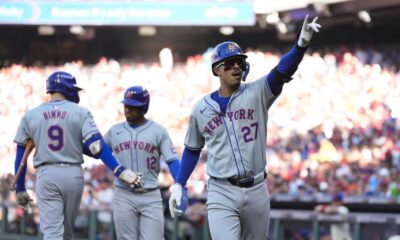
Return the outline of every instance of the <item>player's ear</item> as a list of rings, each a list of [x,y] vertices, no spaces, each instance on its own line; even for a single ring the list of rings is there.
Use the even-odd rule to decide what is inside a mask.
[[[219,67],[215,67],[217,68],[213,68],[212,71],[214,76],[219,76]]]

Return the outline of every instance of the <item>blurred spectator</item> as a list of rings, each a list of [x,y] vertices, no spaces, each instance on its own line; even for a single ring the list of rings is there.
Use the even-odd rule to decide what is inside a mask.
[[[315,207],[315,211],[321,214],[332,215],[338,215],[342,217],[340,221],[344,220],[344,222],[336,223],[330,223],[330,235],[326,234],[321,234],[321,239],[326,240],[352,240],[351,236],[349,223],[345,222],[346,219],[349,214],[349,211],[347,207],[343,205],[343,195],[340,193],[336,193],[332,198],[332,203],[325,205],[327,204],[318,205]]]
[[[196,203],[191,204],[188,208],[186,212],[186,216],[189,221],[190,221],[198,227],[203,226],[204,222],[205,224],[205,219],[207,212],[207,208],[205,204],[200,202],[196,202]]]
[[[296,85],[288,88],[271,109],[266,147],[269,188],[271,194],[290,194],[296,197],[307,195],[324,197],[339,189],[347,196],[381,196],[395,202],[400,196],[400,108],[400,74],[399,69],[400,55],[372,48],[357,48],[353,50],[347,46],[331,52],[327,51],[307,54],[290,84]],[[14,119],[19,119],[27,109],[35,107],[45,100],[45,80],[47,75],[56,70],[65,70],[75,74],[86,90],[81,97],[81,104],[85,107],[92,109],[100,129],[106,130],[114,123],[124,120],[122,106],[116,107],[123,90],[134,83],[147,87],[152,97],[149,118],[161,123],[168,129],[180,155],[190,110],[196,100],[217,87],[217,83],[208,70],[208,60],[199,55],[188,58],[185,62],[173,62],[166,71],[158,62],[121,62],[103,57],[95,66],[85,65],[82,61],[70,62],[60,66],[27,66],[15,64],[0,69],[0,122],[5,128],[0,129],[0,179],[0,197],[2,202],[10,201],[9,186],[11,180],[5,175],[13,172],[13,160],[16,146],[11,142],[18,124]],[[92,197],[86,197],[95,203],[98,189],[102,181],[112,181],[113,175],[95,160],[87,158],[85,162],[84,178],[87,185],[91,186]],[[276,65],[280,57],[277,52],[264,52],[253,50],[247,52],[252,67],[248,81],[260,78],[265,69]],[[208,179],[205,173],[207,158],[205,153],[188,182],[190,194],[203,197]],[[30,165],[26,182],[28,189],[35,189],[35,172]],[[161,171],[159,178],[162,185],[166,187],[172,183],[168,172]]]

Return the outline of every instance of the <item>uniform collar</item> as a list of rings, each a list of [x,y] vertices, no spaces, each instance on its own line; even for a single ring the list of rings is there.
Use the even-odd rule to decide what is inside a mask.
[[[214,92],[209,94],[204,97],[204,100],[208,106],[210,108],[216,112],[222,114],[221,110],[218,103],[214,100],[213,100],[211,96],[215,91]],[[230,98],[228,105],[229,108],[230,103],[236,98],[243,93],[244,89],[246,88],[246,84],[241,84],[239,88],[234,92]]]

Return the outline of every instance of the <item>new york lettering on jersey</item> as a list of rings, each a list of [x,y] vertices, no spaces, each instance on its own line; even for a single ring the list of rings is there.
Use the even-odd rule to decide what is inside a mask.
[[[113,148],[113,150],[117,155],[124,151],[128,150],[130,151],[134,149],[137,150],[141,150],[151,154],[154,154],[157,149],[157,147],[151,143],[146,142],[138,140],[133,140],[131,141],[122,141],[116,144]]]
[[[254,117],[255,109],[237,109],[239,110],[226,112],[225,117],[225,119],[230,120],[228,121],[233,122],[241,120],[252,120],[256,119]],[[214,135],[213,131],[218,128],[222,126],[224,121],[224,116],[220,114],[215,114],[206,124],[206,125],[203,129],[204,132],[210,135]]]

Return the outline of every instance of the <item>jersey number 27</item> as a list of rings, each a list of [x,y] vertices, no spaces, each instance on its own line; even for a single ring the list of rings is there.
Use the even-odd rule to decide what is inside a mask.
[[[244,141],[247,143],[247,142],[254,141],[256,139],[257,139],[258,126],[258,122],[254,122],[256,123],[252,123],[250,126],[246,126],[242,127],[241,131],[243,134]]]

